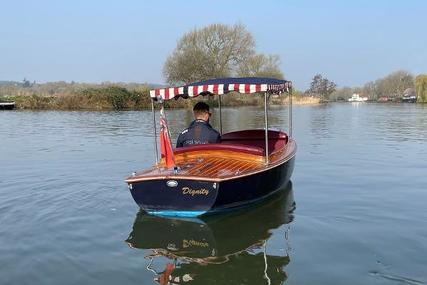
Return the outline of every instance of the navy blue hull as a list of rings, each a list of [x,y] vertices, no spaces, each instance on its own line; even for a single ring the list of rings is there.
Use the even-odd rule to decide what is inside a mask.
[[[136,203],[144,210],[153,214],[168,216],[187,216],[189,217],[198,216],[210,210],[215,203],[218,192],[219,183],[203,181],[186,180],[172,179],[149,180],[132,184],[130,191]],[[167,185],[168,181],[176,182],[176,186],[172,187]]]
[[[155,215],[192,217],[215,212],[227,210],[242,206],[264,198],[276,192],[289,182],[294,166],[295,156],[289,160],[269,169],[253,174],[219,182],[214,182],[183,179],[175,179],[171,178],[167,179],[149,180],[134,183],[129,185],[132,196],[138,205],[147,212]]]
[[[274,193],[289,182],[294,166],[295,156],[292,159],[278,166],[256,174],[222,182],[220,184],[218,195],[213,208],[217,210],[231,208],[241,206],[246,204],[263,198]]]

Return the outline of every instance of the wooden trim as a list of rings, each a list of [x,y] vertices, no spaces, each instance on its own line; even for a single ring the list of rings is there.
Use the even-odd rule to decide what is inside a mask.
[[[189,166],[193,161],[196,167],[194,171],[200,170],[206,167],[207,172],[199,171],[201,175],[200,176],[192,175],[173,174],[173,170],[161,168],[165,165],[154,166],[154,167],[143,172],[136,176],[131,176],[126,179],[126,183],[135,183],[150,180],[159,180],[168,179],[204,181],[219,182],[236,179],[252,175],[269,170],[289,161],[295,156],[297,148],[294,140],[290,139],[286,147],[270,155],[270,163],[264,166],[263,157],[246,153],[242,154],[237,152],[218,150],[207,151],[202,153],[198,152],[183,153],[175,157],[177,165],[187,162]],[[243,169],[244,174],[238,175],[224,175],[224,177],[210,177],[220,166],[231,170],[240,165]],[[223,158],[223,161],[219,161],[216,167],[212,169],[201,163],[197,163],[197,160],[205,157],[209,158],[216,157],[220,160]],[[158,174],[148,174],[151,172],[158,172]],[[227,162],[233,163],[230,168]],[[249,170],[252,164],[254,170]],[[165,171],[164,175],[160,172]]]

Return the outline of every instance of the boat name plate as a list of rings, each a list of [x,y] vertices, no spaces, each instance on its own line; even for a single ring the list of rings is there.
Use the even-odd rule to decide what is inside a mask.
[[[185,195],[189,195],[193,196],[198,195],[203,195],[207,196],[209,194],[209,190],[205,189],[206,188],[196,189],[192,189],[188,187],[183,187],[182,190],[182,194]]]

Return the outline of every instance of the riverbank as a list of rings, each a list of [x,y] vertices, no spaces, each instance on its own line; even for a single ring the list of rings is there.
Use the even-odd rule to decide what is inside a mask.
[[[125,110],[141,110],[151,108],[151,102],[148,87],[142,87],[131,89],[119,86],[108,86],[100,88],[87,88],[67,93],[60,93],[52,95],[40,94],[35,93],[4,97],[8,100],[12,100],[16,102],[16,109],[27,110]],[[222,106],[228,107],[239,106],[252,106],[263,105],[265,97],[258,95],[247,96],[247,95],[236,94],[232,96],[224,96],[222,102]],[[178,99],[165,102],[166,108],[190,108],[195,104],[193,100]],[[319,104],[320,100],[318,98],[303,96],[297,94],[293,96],[293,104],[298,105]],[[277,105],[286,105],[289,101],[288,96],[283,95],[281,96],[272,96],[271,103]],[[208,98],[214,108],[219,102],[213,98]],[[205,100],[200,96],[200,100]]]

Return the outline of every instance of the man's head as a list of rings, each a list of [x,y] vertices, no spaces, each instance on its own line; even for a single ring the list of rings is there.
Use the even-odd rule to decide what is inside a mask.
[[[203,102],[199,102],[193,107],[193,111],[195,119],[203,120],[207,122],[209,121],[209,118],[211,114],[209,111],[209,105]]]

